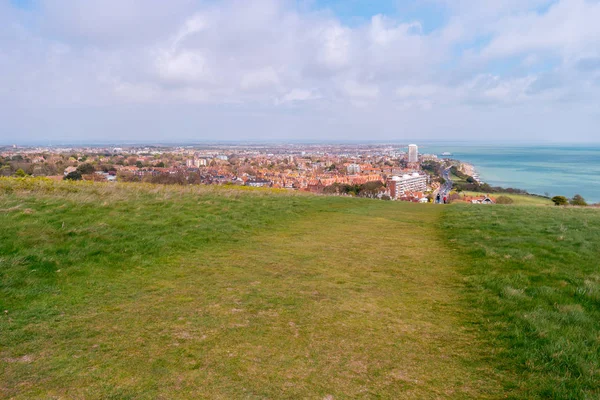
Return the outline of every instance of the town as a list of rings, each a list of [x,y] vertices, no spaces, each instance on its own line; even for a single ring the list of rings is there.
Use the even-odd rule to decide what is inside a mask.
[[[11,146],[0,148],[0,176],[44,176],[52,179],[139,182],[174,184],[233,185],[287,189],[323,194],[353,196],[424,203],[445,200],[452,186],[448,172],[451,167],[460,175],[470,171],[470,166],[448,158],[447,155],[421,154],[417,145],[305,144],[266,145],[252,144],[229,145],[92,147],[25,147]],[[484,196],[474,201],[492,201]]]

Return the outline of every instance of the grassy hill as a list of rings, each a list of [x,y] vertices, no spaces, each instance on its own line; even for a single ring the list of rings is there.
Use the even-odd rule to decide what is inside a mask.
[[[599,394],[600,280],[597,265],[600,214],[594,210],[518,207],[440,206],[294,194],[279,191],[51,182],[0,179],[0,398],[414,398],[595,398]]]
[[[507,197],[512,199],[515,205],[535,205],[548,206],[552,206],[555,204],[548,198],[538,196],[526,194],[519,194],[499,192],[490,194],[493,198],[497,198],[501,196]],[[486,193],[476,192],[464,191],[459,194],[462,196],[469,196],[476,197],[486,195]]]

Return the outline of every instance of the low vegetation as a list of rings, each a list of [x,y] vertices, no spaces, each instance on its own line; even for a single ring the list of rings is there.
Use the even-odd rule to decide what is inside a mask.
[[[544,207],[489,207],[458,205],[447,209],[441,228],[448,240],[463,254],[465,261],[461,269],[468,286],[466,297],[481,313],[481,329],[490,333],[489,358],[502,371],[521,378],[504,382],[507,397],[516,398],[592,399],[600,397],[600,273],[597,262],[600,251],[600,213],[596,210]]]
[[[458,288],[461,280],[454,267],[459,261],[450,256],[434,260],[430,256],[440,250],[435,228],[442,208],[330,196],[292,195],[285,191],[243,190],[213,186],[191,187],[34,180],[0,180],[0,308],[0,356],[2,381],[0,397],[21,399],[42,398],[383,398],[495,398],[502,389],[490,366],[484,363],[485,351],[478,333],[468,327]]]
[[[600,235],[600,213],[590,208],[449,205],[443,206],[297,194],[285,191],[211,186],[168,186],[144,184],[106,184],[24,178],[0,180],[0,358],[0,398],[401,398],[405,399],[536,398],[595,398],[599,396],[600,281],[596,264]]]
[[[527,205],[537,205],[544,206],[553,205],[553,202],[549,198],[542,196],[527,194],[518,194],[506,192],[496,192],[498,193],[489,194],[498,201],[502,198],[499,204]],[[474,197],[483,195],[479,192],[473,192],[465,191],[460,193],[460,196],[470,196]]]

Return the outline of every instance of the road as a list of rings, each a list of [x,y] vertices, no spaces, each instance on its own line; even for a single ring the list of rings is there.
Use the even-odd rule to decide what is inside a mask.
[[[439,201],[437,195],[436,198],[436,202],[439,203],[443,203],[444,198],[448,197],[453,185],[453,183],[450,177],[450,167],[445,169],[442,173],[443,179],[444,177],[445,182],[440,188],[438,192],[439,199]]]

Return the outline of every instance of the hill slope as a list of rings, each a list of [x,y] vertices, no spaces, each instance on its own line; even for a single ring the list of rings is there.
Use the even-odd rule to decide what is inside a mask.
[[[543,344],[529,331],[518,332],[534,304],[520,302],[532,296],[527,290],[546,281],[535,278],[539,266],[545,275],[569,278],[565,296],[583,286],[596,291],[590,259],[598,246],[587,242],[597,231],[580,227],[576,241],[544,242],[541,250],[505,259],[506,239],[524,227],[502,222],[504,217],[518,218],[520,207],[448,207],[234,189],[56,183],[28,180],[1,180],[0,185],[0,307],[7,312],[0,316],[1,397],[167,398],[316,398],[373,397],[396,398],[460,398],[539,397],[553,391],[558,398],[572,392],[577,398],[597,393],[591,378],[597,373],[597,347],[565,353],[558,369],[541,367],[536,363],[560,337],[551,334]],[[589,334],[574,336],[592,344],[599,331],[589,297],[583,295],[556,309],[585,319]],[[599,222],[598,213],[574,210],[558,224],[553,208],[542,208],[530,215],[530,227],[551,217],[559,229],[574,229],[581,212],[589,227]],[[522,266],[511,262],[524,259],[530,279],[505,283]],[[537,230],[524,241],[522,251],[537,244]],[[574,365],[569,356],[586,356],[587,363]],[[570,320],[558,320],[556,329],[567,329]],[[513,333],[534,340],[516,343]],[[539,261],[547,254],[561,254],[550,261]],[[581,364],[586,380],[574,375]],[[541,349],[526,356],[527,345]],[[571,247],[586,248],[583,257]]]

